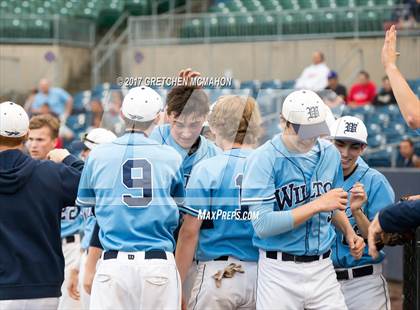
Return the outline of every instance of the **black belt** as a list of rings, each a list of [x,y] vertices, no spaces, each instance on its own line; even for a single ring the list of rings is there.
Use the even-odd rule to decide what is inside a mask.
[[[289,261],[300,262],[304,263],[317,261],[321,259],[319,258],[322,257],[322,259],[328,258],[330,255],[331,251],[329,249],[326,253],[322,254],[322,256],[318,255],[308,256],[297,256],[282,252],[282,261]],[[272,259],[277,259],[278,255],[278,252],[274,251],[266,251],[266,257]]]
[[[76,240],[75,235],[70,235],[72,236],[63,237],[62,240],[63,242],[65,239],[66,243],[74,243]]]
[[[374,271],[373,266],[374,265],[367,265],[369,266],[360,267],[347,270],[343,270],[337,271],[336,270],[337,280],[346,280],[350,279],[349,273],[352,272],[353,278],[357,278],[369,275],[372,275]]]
[[[231,256],[225,255],[223,256],[218,257],[214,259],[212,260],[214,261],[228,261],[229,257],[233,257]],[[241,261],[243,260],[237,259]]]
[[[167,258],[166,252],[162,250],[152,250],[148,251],[145,251],[144,259],[162,259],[166,260]],[[106,251],[103,256],[104,261],[105,260],[112,259],[116,259],[118,255],[119,251],[113,250],[109,250],[111,251]],[[133,260],[135,258],[135,254],[127,254],[129,260]]]

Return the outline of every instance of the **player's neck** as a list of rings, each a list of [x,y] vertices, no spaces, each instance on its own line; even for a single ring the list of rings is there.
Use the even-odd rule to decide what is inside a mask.
[[[343,176],[346,177],[350,176],[354,171],[357,167],[357,163],[355,162],[352,166],[346,169],[343,169]]]
[[[216,144],[224,151],[228,151],[232,149],[252,149],[253,147],[254,146],[250,144],[246,144],[236,143],[236,142],[232,144],[232,142],[222,139]]]

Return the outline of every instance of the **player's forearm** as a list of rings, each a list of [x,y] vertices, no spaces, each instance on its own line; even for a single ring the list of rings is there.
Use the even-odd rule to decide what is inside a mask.
[[[308,220],[315,215],[315,214],[319,212],[318,203],[317,201],[313,201],[301,206],[296,208],[292,210],[293,222],[293,227],[296,227],[302,224]]]
[[[368,231],[370,223],[369,219],[366,216],[361,209],[358,209],[351,212],[356,222],[360,232],[363,238],[366,239],[368,238]]]
[[[175,257],[176,263],[181,280],[183,284],[193,260],[198,239],[198,234],[188,233],[181,225],[181,229],[178,237],[176,250],[175,253]]]
[[[408,125],[413,129],[420,128],[420,102],[416,95],[411,89],[399,70],[395,65],[388,65],[386,68],[386,73],[389,78],[392,88],[395,97],[400,108],[402,114]]]
[[[344,236],[347,236],[351,234],[354,234],[354,231],[344,211],[337,210],[333,212],[332,220],[332,224],[342,232]]]
[[[95,270],[96,268],[97,263],[100,258],[102,254],[102,249],[95,247],[89,247],[88,256],[87,254],[86,262],[86,266],[92,270]]]

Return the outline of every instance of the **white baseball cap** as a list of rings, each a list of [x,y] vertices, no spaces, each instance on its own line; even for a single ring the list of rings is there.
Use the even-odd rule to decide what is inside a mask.
[[[121,110],[123,115],[128,119],[135,121],[141,122],[145,122],[153,120],[162,110],[163,106],[162,100],[159,94],[154,90],[146,86],[141,86],[130,89],[123,101]]]
[[[336,120],[332,127],[331,132],[331,138],[333,139],[349,141],[353,141],[365,144],[367,144],[367,139],[368,135],[366,127],[362,120],[356,117],[350,116],[345,116]]]
[[[330,132],[326,121],[327,115],[326,110],[326,106],[320,97],[315,92],[308,90],[299,90],[293,92],[286,97],[283,103],[282,112],[283,117],[292,124],[299,137],[303,139],[308,139],[330,134]]]
[[[100,144],[106,143],[110,143],[116,139],[116,135],[112,132],[103,128],[94,128],[84,137],[83,142],[85,146],[91,150],[95,149],[94,148]]]
[[[0,135],[5,137],[9,137],[16,138],[25,136],[28,131],[29,127],[29,118],[25,110],[19,105],[9,101],[7,101],[0,104]]]

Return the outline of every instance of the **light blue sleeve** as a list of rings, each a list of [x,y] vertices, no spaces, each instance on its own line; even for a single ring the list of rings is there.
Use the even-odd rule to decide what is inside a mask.
[[[162,141],[162,136],[160,130],[160,126],[156,126],[151,133],[149,137],[149,138],[154,140],[159,143],[162,143],[163,139]]]
[[[395,199],[395,195],[393,190],[387,179],[382,174],[374,175],[371,186],[373,186],[369,192],[368,202],[366,206],[366,210],[365,211],[369,220],[372,221],[377,213],[384,208],[390,205],[394,204]]]
[[[61,100],[65,103],[70,98],[70,94],[63,89],[59,88],[56,89],[56,90]]]
[[[247,158],[245,165],[244,178],[242,186],[242,198],[241,205],[246,206],[269,204],[272,211],[275,200],[275,184],[272,161],[274,156],[266,150],[259,148]]]
[[[339,163],[337,168],[332,186],[332,188],[342,188],[344,185],[344,180],[343,169],[341,163],[341,156],[338,154],[334,160],[334,162],[338,162]]]
[[[265,238],[277,235],[292,230],[294,225],[294,219],[292,214],[292,210],[284,211],[273,211],[271,207],[267,204],[263,204],[259,205],[250,207],[250,211],[258,215],[252,219],[252,223],[256,234],[259,238]]]
[[[91,184],[91,172],[93,163],[92,162],[92,156],[89,156],[87,160],[83,169],[79,184],[76,202],[76,205],[80,207],[94,207],[96,203],[95,194],[94,189]]]
[[[186,198],[184,206],[180,210],[189,214],[193,216],[198,217],[200,212],[205,212],[210,210],[211,206],[211,194],[210,181],[209,175],[202,163],[193,168],[186,190]]]
[[[419,135],[420,137],[420,128],[415,130],[418,136]]]

